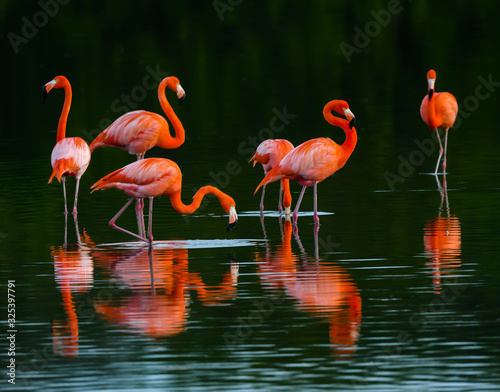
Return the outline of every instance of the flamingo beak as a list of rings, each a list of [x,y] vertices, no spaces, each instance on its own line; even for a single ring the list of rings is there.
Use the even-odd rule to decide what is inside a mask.
[[[183,102],[186,96],[186,94],[184,90],[180,84],[177,84],[177,96],[179,100],[179,104],[180,106]]]
[[[231,231],[233,227],[237,224],[238,220],[237,214],[234,205],[231,205],[229,213],[229,224],[226,231]]]
[[[435,79],[428,79],[428,85],[429,91],[428,95],[429,101],[432,97],[434,92],[434,89]]]
[[[47,83],[43,86],[43,101],[45,102],[46,97],[50,91],[55,85],[58,82],[55,80],[53,80]]]
[[[346,117],[349,121],[349,126],[351,130],[354,126],[355,122],[355,117],[353,113],[350,109],[344,109],[344,113]]]

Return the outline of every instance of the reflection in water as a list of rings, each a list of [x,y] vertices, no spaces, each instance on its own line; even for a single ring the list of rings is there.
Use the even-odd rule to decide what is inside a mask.
[[[64,244],[58,247],[51,247],[51,255],[54,261],[55,279],[62,296],[62,302],[66,315],[66,320],[53,320],[52,325],[53,347],[54,352],[65,357],[78,356],[78,319],[73,298],[73,293],[82,293],[90,290],[93,286],[93,261],[90,253],[91,249],[94,244],[85,231],[82,237],[80,237],[78,226],[77,217],[74,215],[74,220],[78,244],[67,245],[67,218],[65,222],[65,240]]]
[[[105,250],[95,254],[95,259],[99,260],[99,264],[109,266],[109,271],[120,283],[130,290],[130,294],[126,298],[106,300],[97,300],[94,305],[97,312],[113,324],[123,326],[137,333],[156,338],[175,335],[185,330],[189,308],[189,289],[195,289],[198,293],[201,302],[207,305],[219,304],[236,296],[236,289],[238,269],[237,264],[231,260],[231,267],[228,273],[223,276],[223,281],[219,286],[213,287],[206,286],[198,274],[188,272],[188,252],[187,248],[178,247],[178,240],[175,248],[154,249],[151,253],[145,248],[138,250]]]
[[[447,190],[446,176],[444,175],[443,182],[443,186],[436,175],[436,179],[441,197],[441,201],[437,217],[428,220],[424,228],[424,236],[425,256],[431,260],[425,264],[432,269],[434,291],[437,295],[441,293],[442,285],[442,276],[451,273],[461,265],[461,229],[458,217],[454,216],[450,216],[449,204]],[[446,216],[442,217],[443,204],[446,209]]]
[[[263,284],[268,287],[283,289],[289,297],[296,299],[296,306],[314,316],[327,320],[330,324],[330,341],[334,354],[349,357],[354,353],[361,323],[361,299],[359,291],[346,269],[336,265],[322,263],[316,256],[313,261],[303,251],[300,258],[292,252],[291,240],[292,234],[292,225],[291,221],[285,221],[283,240],[281,245],[276,246],[275,250],[267,248],[264,254],[257,252],[254,258],[258,264],[258,272]],[[301,249],[303,249],[297,234],[296,239]],[[319,241],[315,237],[316,248]],[[315,255],[319,253],[318,249],[315,249]],[[318,236],[317,229],[313,235]]]

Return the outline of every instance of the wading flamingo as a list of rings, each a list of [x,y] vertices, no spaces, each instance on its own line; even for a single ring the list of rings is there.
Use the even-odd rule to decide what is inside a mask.
[[[65,178],[69,176],[76,176],[76,185],[73,212],[73,214],[77,214],[77,202],[80,178],[84,174],[89,164],[91,155],[88,144],[80,137],[65,137],[67,120],[71,104],[72,96],[72,91],[71,86],[66,77],[60,75],[44,85],[43,88],[44,99],[52,88],[63,88],[65,92],[65,98],[62,112],[59,121],[57,130],[56,143],[51,155],[51,164],[53,168],[53,172],[49,179],[49,184],[55,176],[60,183],[62,177],[62,181],[64,198],[64,211],[67,215],[67,203],[65,182]]]
[[[214,194],[219,200],[224,211],[229,214],[229,221],[228,232],[237,222],[237,216],[234,199],[213,186],[205,186],[199,189],[193,197],[193,202],[186,206],[181,200],[182,176],[181,170],[175,162],[162,158],[149,158],[134,162],[107,175],[92,185],[93,190],[115,188],[121,190],[131,198],[108,223],[111,227],[133,236],[143,241],[149,242],[151,248],[153,240],[152,231],[152,220],[153,198],[162,195],[168,196],[174,209],[182,214],[190,214],[197,210],[204,196],[209,193]],[[117,226],[115,222],[135,198],[143,200],[145,198],[149,198],[148,238],[136,234]]]
[[[435,130],[439,144],[440,150],[438,159],[435,170],[435,174],[437,174],[439,164],[444,151],[443,169],[443,172],[446,173],[446,158],[447,150],[448,130],[454,125],[458,111],[458,105],[454,96],[450,93],[446,92],[438,93],[434,91],[434,87],[436,78],[436,72],[432,69],[427,72],[428,90],[428,94],[423,98],[420,110],[421,117],[428,126],[430,130]],[[444,150],[441,141],[438,128],[444,129],[445,133],[445,137]]]
[[[354,126],[355,118],[346,101],[339,100],[332,100],[326,104],[323,110],[323,115],[328,123],[342,128],[346,134],[345,142],[340,146],[328,138],[318,138],[307,141],[296,147],[283,158],[281,162],[268,173],[259,185],[255,192],[262,186],[274,181],[286,178],[298,181],[303,187],[293,214],[293,220],[297,221],[298,212],[305,190],[307,186],[314,186],[314,222],[319,225],[319,220],[317,212],[317,184],[333,174],[338,170],[343,167],[356,146],[357,136]],[[332,110],[347,117],[349,121],[331,115]]]
[[[169,126],[167,120],[158,114],[142,110],[131,111],[123,115],[116,120],[107,128],[97,136],[90,146],[90,151],[93,152],[96,148],[107,146],[121,148],[129,153],[137,156],[137,160],[143,159],[146,152],[155,146],[166,149],[173,149],[177,148],[185,142],[185,132],[181,122],[173,110],[166,97],[165,93],[166,87],[176,92],[179,100],[179,106],[184,100],[186,95],[177,77],[171,76],[163,79],[158,88],[158,98],[162,108],[174,127],[175,133],[175,137],[170,136]],[[136,204],[136,210],[139,232],[140,236],[145,236],[145,232],[143,214],[143,202],[139,199]]]
[[[294,148],[293,144],[284,139],[268,139],[259,144],[254,155],[252,157],[249,162],[253,161],[253,165],[255,168],[256,162],[262,164],[265,175],[273,168],[279,164],[286,154]],[[281,201],[283,190],[283,205],[285,208],[286,219],[290,219],[290,209],[292,200],[290,190],[289,179],[283,178],[280,183],[279,200],[278,209],[281,214],[282,210],[282,205]],[[263,212],[264,208],[265,185],[264,184],[260,205],[260,211]]]

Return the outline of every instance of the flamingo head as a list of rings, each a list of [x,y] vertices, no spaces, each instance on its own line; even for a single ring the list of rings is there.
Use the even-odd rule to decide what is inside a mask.
[[[428,88],[428,95],[429,101],[432,97],[434,92],[434,88],[436,77],[436,72],[432,69],[430,70],[429,70],[427,74]]]
[[[355,122],[355,117],[353,113],[349,108],[349,106],[347,102],[342,100],[336,100],[334,101],[333,110],[334,110],[338,113],[345,116],[349,122],[349,127],[351,130],[354,126]]]
[[[183,102],[185,98],[186,94],[180,83],[178,78],[173,76],[172,76],[165,78],[166,84],[166,86],[176,93],[179,100],[179,104],[180,106]]]
[[[223,208],[225,212],[229,214],[229,224],[226,231],[231,231],[233,227],[237,224],[238,220],[238,218],[237,213],[235,207],[236,203],[235,203],[234,199],[229,196],[227,196],[221,201],[221,205]]]
[[[44,101],[46,97],[49,92],[50,92],[52,88],[64,88],[67,83],[68,85],[68,81],[67,78],[61,75],[59,75],[54,78],[54,79],[47,83],[43,86],[43,97]]]

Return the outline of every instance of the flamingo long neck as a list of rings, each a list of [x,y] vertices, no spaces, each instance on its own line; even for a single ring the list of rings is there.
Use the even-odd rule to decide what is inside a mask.
[[[182,124],[169,103],[166,97],[165,92],[167,85],[166,78],[160,84],[158,90],[158,98],[162,108],[168,118],[172,124],[175,131],[175,137],[172,137],[169,132],[162,133],[158,140],[157,147],[171,149],[176,148],[183,144],[185,140],[185,132]]]
[[[72,98],[72,90],[70,85],[67,81],[63,86],[65,93],[65,98],[63,107],[61,115],[59,120],[57,132],[56,143],[65,138],[66,134],[66,130],[67,120],[70,109]]]
[[[212,186],[204,186],[199,189],[193,197],[193,200],[191,204],[187,205],[184,204],[181,199],[181,190],[174,193],[169,196],[173,207],[177,211],[182,214],[191,214],[199,208],[203,199],[206,194],[212,194],[216,196],[219,200],[221,204],[227,199],[227,195],[218,189]]]
[[[432,97],[432,98],[428,99],[427,108],[427,119],[428,127],[432,130],[438,128],[438,118],[437,118],[435,105],[436,101],[436,96],[437,94],[434,90]]]
[[[325,120],[332,125],[337,126],[343,129],[346,134],[346,138],[344,142],[340,147],[343,153],[341,159],[341,166],[343,166],[353,151],[356,145],[357,141],[357,134],[355,128],[350,128],[347,120],[332,115],[330,110],[325,109],[324,114]]]

